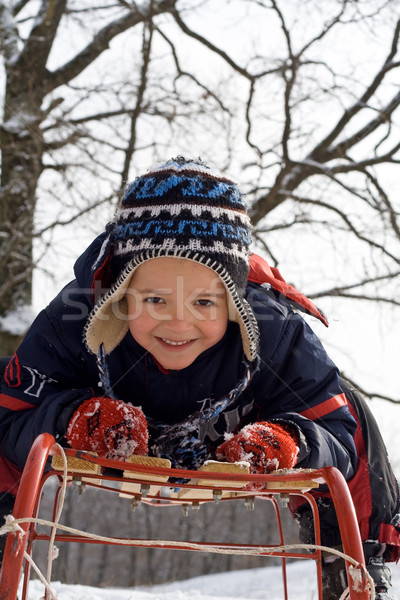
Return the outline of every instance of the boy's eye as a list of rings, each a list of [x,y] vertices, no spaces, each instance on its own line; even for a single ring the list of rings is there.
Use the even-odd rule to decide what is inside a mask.
[[[155,304],[159,304],[163,302],[163,299],[159,297],[155,296],[148,296],[150,297],[146,297],[144,300],[145,303]]]
[[[215,304],[212,300],[206,299],[198,299],[196,302],[198,305],[206,307],[209,306],[214,306]]]

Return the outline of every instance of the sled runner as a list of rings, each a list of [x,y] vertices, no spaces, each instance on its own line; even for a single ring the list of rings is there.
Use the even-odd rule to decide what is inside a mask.
[[[329,487],[338,518],[349,581],[349,596],[351,600],[370,600],[370,595],[361,541],[353,504],[346,482],[340,472],[332,467],[315,470],[296,469],[264,475],[249,475],[247,463],[221,463],[210,461],[197,471],[172,470],[167,460],[137,455],[124,462],[101,458],[87,452],[60,448],[50,434],[42,434],[35,441],[23,472],[10,526],[16,525],[8,534],[0,580],[0,600],[16,600],[21,573],[23,581],[21,600],[27,600],[31,556],[35,540],[68,542],[93,543],[187,550],[205,552],[222,552],[281,557],[284,599],[289,599],[286,575],[286,559],[291,558],[315,560],[318,583],[318,598],[322,600],[320,531],[317,506],[311,492],[323,484]],[[133,506],[143,502],[153,506],[180,505],[186,508],[203,503],[229,500],[252,503],[256,497],[270,501],[274,506],[280,545],[262,547],[249,544],[198,543],[169,540],[122,539],[104,538],[65,527],[58,522],[65,486],[73,483],[115,493],[117,503],[120,496],[130,498]],[[300,496],[310,504],[314,518],[316,537],[316,547],[288,546],[285,542],[280,512],[279,497],[286,502],[292,496]],[[59,484],[55,492],[53,514],[48,520],[49,535],[37,532],[39,505],[43,486],[49,477],[55,477]],[[51,468],[46,467],[51,456],[52,460]]]

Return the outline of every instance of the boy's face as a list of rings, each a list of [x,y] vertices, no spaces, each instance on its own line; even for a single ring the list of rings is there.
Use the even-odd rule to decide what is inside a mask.
[[[162,257],[145,262],[137,268],[133,275],[126,295],[129,313],[129,329],[135,340],[151,354],[166,369],[179,370],[188,366],[203,352],[217,343],[224,335],[227,327],[228,317],[227,297],[224,285],[218,276],[210,269],[193,261],[178,258]]]

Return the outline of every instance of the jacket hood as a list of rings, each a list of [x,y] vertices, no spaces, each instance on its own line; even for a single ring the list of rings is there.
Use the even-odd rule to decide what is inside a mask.
[[[90,289],[93,293],[93,301],[95,301],[95,297],[105,293],[111,285],[111,276],[109,268],[109,256],[110,248],[104,248],[108,243],[109,237],[107,231],[105,231],[97,236],[76,261],[74,267],[74,274],[79,286],[83,289]],[[99,257],[103,257],[100,262]]]

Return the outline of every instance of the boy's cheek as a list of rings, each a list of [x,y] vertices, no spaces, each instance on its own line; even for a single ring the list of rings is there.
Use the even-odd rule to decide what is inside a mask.
[[[210,321],[206,324],[203,324],[202,330],[206,337],[210,339],[214,339],[214,344],[218,342],[225,334],[227,329],[228,323],[227,319],[219,319],[214,321]]]
[[[130,318],[128,324],[131,334],[139,343],[143,343],[140,341],[150,337],[154,332],[160,323],[162,323],[165,317],[160,316],[157,319],[147,314],[142,314],[140,317]]]
[[[135,324],[130,323],[129,328],[130,333],[133,338],[137,343],[143,347],[147,347],[150,339],[149,328],[146,328],[135,326]]]

